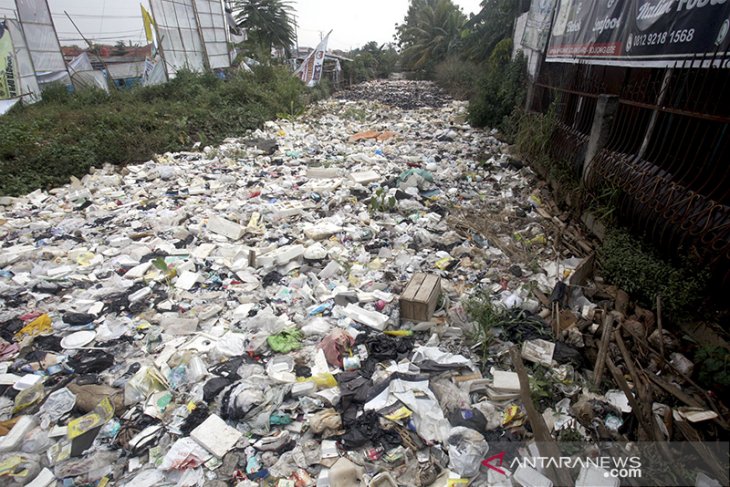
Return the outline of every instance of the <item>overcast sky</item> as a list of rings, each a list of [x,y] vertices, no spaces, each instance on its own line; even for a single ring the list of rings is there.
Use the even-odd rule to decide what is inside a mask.
[[[321,34],[333,30],[330,40],[329,48],[347,50],[361,46],[371,40],[383,43],[392,42],[396,24],[402,21],[407,11],[409,0],[295,0],[291,2],[296,7],[300,46],[314,47],[319,41]],[[79,35],[63,13],[67,10],[85,36],[92,38],[94,42],[111,44],[120,39],[144,43],[144,36],[139,6],[140,0],[48,0],[62,45],[84,44]],[[478,11],[480,0],[454,0],[467,15]],[[0,18],[13,15],[14,0],[0,0]],[[148,5],[148,0],[141,0],[144,6]]]

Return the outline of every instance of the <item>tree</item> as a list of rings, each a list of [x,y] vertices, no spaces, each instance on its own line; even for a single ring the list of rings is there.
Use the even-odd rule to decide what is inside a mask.
[[[451,0],[411,0],[404,24],[397,26],[397,36],[399,46],[402,50],[401,55],[402,64],[405,69],[420,71],[427,77],[432,76],[435,66],[457,51],[462,35],[462,30],[467,18]]]
[[[390,44],[379,45],[374,40],[366,44],[361,48],[355,49],[347,54],[353,60],[344,64],[345,78],[354,83],[358,83],[377,78],[387,78],[395,71],[399,56],[394,45]]]
[[[112,54],[116,56],[123,56],[127,54],[129,52],[123,40],[119,40],[115,45]]]
[[[238,27],[246,31],[248,38],[247,42],[250,51],[257,56],[266,60],[270,59],[272,48],[284,49],[288,55],[295,40],[294,9],[288,0],[234,0],[233,7]]]
[[[468,31],[463,44],[463,57],[479,63],[488,60],[493,50],[500,41],[506,38],[511,38],[516,18],[522,13],[529,10],[530,4],[529,0],[482,0],[480,12],[472,16],[466,24]]]

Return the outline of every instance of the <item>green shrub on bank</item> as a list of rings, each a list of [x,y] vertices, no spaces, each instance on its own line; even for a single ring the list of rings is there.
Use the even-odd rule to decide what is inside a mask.
[[[470,61],[465,61],[455,57],[452,57],[441,63],[436,66],[434,77],[437,84],[448,92],[453,98],[466,100],[470,99],[475,93],[479,78],[480,70],[478,65]]]
[[[635,237],[624,231],[614,229],[608,232],[598,255],[607,281],[620,287],[638,300],[643,307],[655,308],[657,294],[661,296],[663,309],[676,318],[681,318],[686,314],[696,311],[707,288],[710,275],[704,270],[686,264],[677,266],[659,257]]]
[[[498,43],[491,55],[484,69],[484,73],[469,104],[469,122],[476,127],[485,127],[503,129],[507,120],[516,108],[524,105],[527,82],[526,61],[521,52],[513,61],[511,57],[512,49],[512,39],[504,39]]]
[[[156,154],[187,149],[197,141],[213,145],[228,137],[242,135],[246,130],[255,129],[278,114],[301,111],[315,94],[307,91],[303,84],[282,67],[260,66],[252,74],[238,73],[223,81],[210,73],[201,75],[182,71],[170,83],[107,94],[99,89],[70,94],[63,88],[53,87],[45,91],[43,101],[31,106],[16,108],[0,119],[0,195],[19,195],[41,188],[45,189],[67,183],[70,176],[83,176],[92,167],[109,163],[119,165],[149,160]]]

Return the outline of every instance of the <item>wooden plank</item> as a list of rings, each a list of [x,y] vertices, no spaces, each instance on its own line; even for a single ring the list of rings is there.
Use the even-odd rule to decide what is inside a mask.
[[[529,383],[529,378],[525,368],[519,351],[515,345],[509,350],[512,363],[519,378],[520,386],[520,396],[533,432],[534,437],[538,444],[538,448],[542,456],[549,457],[557,459],[561,457],[560,451],[555,441],[552,437],[543,417],[537,410],[532,400]],[[549,465],[547,469],[547,473],[556,486],[570,486],[574,485],[573,481],[568,471],[564,469],[557,469]]]
[[[641,407],[637,399],[628,385],[620,370],[614,365],[610,357],[606,357],[606,365],[613,376],[617,384],[627,398],[634,414],[638,421],[638,426],[644,433],[643,441],[649,441],[652,437],[653,439],[654,431],[653,425],[645,423],[644,418],[641,413]],[[638,440],[642,440],[641,435]]]
[[[608,353],[612,327],[613,323],[613,317],[610,313],[606,313],[604,318],[602,334],[595,366],[594,369],[594,374],[593,381],[596,386],[600,385],[602,378]]]
[[[431,297],[434,289],[438,284],[440,278],[437,276],[429,274],[425,278],[420,287],[413,300],[419,303],[429,303]]]
[[[407,286],[404,292],[401,297],[401,299],[409,300],[413,300],[416,294],[420,288],[421,284],[424,280],[426,278],[426,274],[422,273],[416,273],[413,277]]]

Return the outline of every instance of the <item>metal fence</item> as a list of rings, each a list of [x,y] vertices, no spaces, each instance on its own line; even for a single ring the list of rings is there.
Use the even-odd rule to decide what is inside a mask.
[[[555,111],[556,125],[550,151],[556,156],[573,163],[576,176],[582,175],[584,158],[599,95],[614,95],[618,97],[618,105],[607,142],[594,158],[586,181],[589,188],[607,184],[619,190],[618,219],[636,233],[647,237],[667,254],[680,255],[692,252],[726,284],[730,283],[730,67],[718,61],[722,56],[703,56],[668,68],[656,69],[588,65],[543,63],[528,108],[545,113],[551,108]]]

